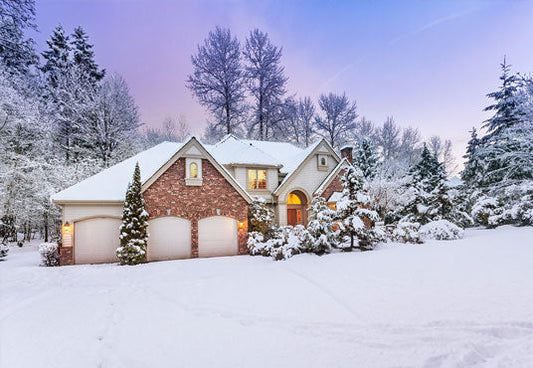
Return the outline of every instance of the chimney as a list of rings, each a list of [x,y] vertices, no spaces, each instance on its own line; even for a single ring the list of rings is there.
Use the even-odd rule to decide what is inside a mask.
[[[343,146],[340,151],[341,151],[341,156],[342,158],[346,158],[350,163],[353,163],[353,147],[351,146]]]

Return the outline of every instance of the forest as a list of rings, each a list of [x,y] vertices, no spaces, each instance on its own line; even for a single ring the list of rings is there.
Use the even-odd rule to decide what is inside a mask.
[[[482,125],[480,129],[465,127],[472,134],[463,158],[453,157],[451,140],[436,136],[425,139],[417,128],[396,122],[392,116],[380,123],[369,121],[359,109],[355,97],[340,91],[325,92],[319,96],[301,96],[287,88],[288,77],[282,62],[283,48],[272,44],[267,33],[257,29],[251,30],[245,40],[238,40],[229,29],[215,27],[191,56],[191,72],[185,83],[191,93],[209,114],[209,120],[201,140],[211,144],[228,133],[258,140],[282,140],[306,147],[319,137],[323,137],[337,150],[346,145],[354,146],[354,165],[361,170],[363,183],[373,210],[386,222],[408,221],[422,223],[441,218],[447,219],[463,227],[477,225],[492,227],[506,223],[533,224],[533,78],[531,74],[514,72],[505,59],[501,65],[500,87],[488,95],[488,110],[493,116],[484,122],[473,121],[472,126]],[[0,239],[4,241],[27,241],[37,237],[47,241],[57,238],[61,210],[49,200],[51,195],[112,165],[165,140],[180,141],[190,134],[190,128],[182,118],[168,118],[158,127],[149,127],[142,123],[138,107],[125,79],[119,74],[110,72],[96,62],[95,49],[82,25],[68,31],[58,24],[38,54],[38,45],[26,34],[37,29],[34,0],[0,1]],[[451,175],[459,175],[462,180],[450,180]]]

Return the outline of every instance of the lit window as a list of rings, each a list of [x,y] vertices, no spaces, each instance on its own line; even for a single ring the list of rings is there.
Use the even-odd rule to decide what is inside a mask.
[[[190,178],[198,178],[198,165],[194,162],[190,164]]]
[[[331,210],[336,210],[336,203],[329,203],[328,206]]]
[[[301,200],[299,196],[295,194],[291,193],[288,196],[287,204],[297,204],[297,205],[301,204]]]
[[[266,189],[266,170],[262,170],[250,169],[248,171],[248,189]]]

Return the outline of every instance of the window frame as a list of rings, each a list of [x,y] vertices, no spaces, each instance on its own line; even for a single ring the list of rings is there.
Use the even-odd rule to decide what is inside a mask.
[[[266,169],[256,168],[247,168],[247,186],[248,190],[264,191],[267,190],[268,186],[267,171]],[[264,172],[264,187],[259,187],[260,180],[259,179],[259,172]],[[251,172],[255,173],[254,178],[251,178]],[[251,186],[251,184],[253,180],[255,185]],[[263,180],[260,181],[263,182]]]

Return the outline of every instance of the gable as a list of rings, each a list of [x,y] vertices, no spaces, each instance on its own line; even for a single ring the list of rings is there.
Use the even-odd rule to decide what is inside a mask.
[[[294,183],[295,181],[305,183],[305,187],[310,193],[314,192],[328,174],[341,160],[340,158],[325,140],[321,139],[312,146],[310,146],[308,152],[305,152],[305,156],[300,161],[294,170],[286,176],[280,185],[273,193],[277,195],[283,196],[288,187],[293,187],[297,184],[301,186],[301,183]],[[332,162],[328,166],[328,171],[323,171],[318,168],[318,155],[326,155],[331,158]],[[298,180],[295,178],[301,178]]]
[[[248,203],[252,203],[252,199],[246,191],[242,188],[231,174],[219,163],[211,155],[195,137],[191,137],[183,146],[179,151],[175,153],[173,157],[166,162],[159,170],[142,185],[143,192],[147,190],[150,186],[156,182],[158,178],[171,168],[174,163],[181,158],[189,156],[188,152],[195,152],[194,157],[200,158],[210,163],[222,176],[226,180]],[[183,176],[183,180],[185,180],[185,170]],[[187,190],[192,186],[186,186]],[[203,188],[202,184],[199,188]]]

